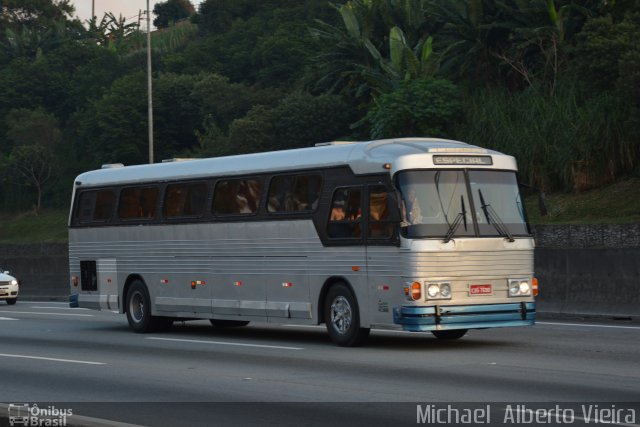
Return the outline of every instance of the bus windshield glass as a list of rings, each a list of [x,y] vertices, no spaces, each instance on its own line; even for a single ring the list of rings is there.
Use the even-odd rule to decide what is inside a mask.
[[[396,181],[401,194],[402,226],[402,236],[409,238],[441,238],[446,241],[454,237],[504,237],[510,240],[515,236],[530,236],[523,204],[517,183],[515,172],[488,170],[416,170],[399,172]]]

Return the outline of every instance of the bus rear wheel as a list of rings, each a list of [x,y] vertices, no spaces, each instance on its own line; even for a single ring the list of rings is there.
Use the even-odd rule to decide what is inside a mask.
[[[457,330],[435,330],[431,331],[434,336],[439,339],[444,340],[455,340],[463,337],[468,331],[467,329],[461,329]]]
[[[340,346],[344,346],[349,347],[362,345],[370,333],[370,329],[360,327],[360,323],[359,308],[356,299],[351,290],[345,283],[338,283],[330,288],[325,300],[324,315],[327,330],[334,343]]]
[[[151,303],[149,294],[147,289],[143,282],[135,280],[131,285],[127,293],[126,300],[126,313],[128,322],[131,329],[137,333],[142,333],[166,331],[170,328],[173,322],[172,318],[153,316],[151,314]]]

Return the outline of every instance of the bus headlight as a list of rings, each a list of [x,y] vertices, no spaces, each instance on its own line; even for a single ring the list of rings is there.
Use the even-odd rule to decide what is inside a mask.
[[[435,284],[430,284],[428,287],[428,294],[429,298],[437,298],[440,293],[440,289],[439,285]]]
[[[452,295],[450,283],[446,282],[441,283],[431,283],[427,284],[427,293],[428,299],[451,299]]]
[[[509,281],[509,288],[508,292],[510,297],[520,297],[531,296],[531,286],[527,279],[513,279]]]

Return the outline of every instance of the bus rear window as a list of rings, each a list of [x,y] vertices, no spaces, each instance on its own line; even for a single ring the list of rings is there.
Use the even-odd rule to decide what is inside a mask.
[[[86,223],[96,221],[98,222],[107,221],[112,217],[115,201],[115,196],[112,190],[100,190],[96,191],[86,191],[81,193],[76,215],[77,222]]]

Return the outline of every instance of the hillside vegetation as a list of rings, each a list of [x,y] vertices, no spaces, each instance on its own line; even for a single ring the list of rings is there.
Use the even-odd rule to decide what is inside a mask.
[[[341,0],[331,3],[324,0],[204,0],[196,11],[184,0],[168,0],[156,8],[159,30],[152,33],[154,133],[155,159],[214,156],[310,146],[318,142],[412,136],[446,137],[505,152],[517,157],[522,180],[547,192],[552,215],[539,221],[637,221],[635,187],[640,166],[640,2],[633,0],[530,0]],[[148,162],[147,120],[146,33],[136,23],[110,15],[81,24],[67,0],[2,0],[0,8],[0,213],[0,239],[12,239],[45,223],[49,214],[67,208],[75,175],[107,163],[139,164]],[[618,201],[608,199],[614,187],[620,192]],[[179,9],[181,13],[171,18],[162,11]],[[62,233],[32,238],[59,239]],[[34,220],[31,226],[17,224]]]

